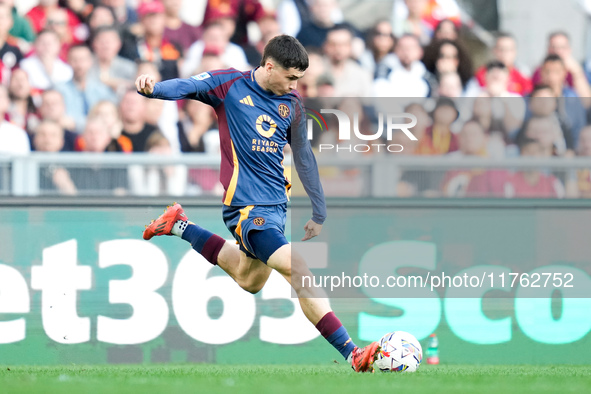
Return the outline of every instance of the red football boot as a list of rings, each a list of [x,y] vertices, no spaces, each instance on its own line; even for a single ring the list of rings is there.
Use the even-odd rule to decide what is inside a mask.
[[[369,372],[379,352],[379,346],[378,342],[374,342],[362,348],[355,347],[352,353],[352,368],[357,372]]]
[[[171,231],[174,225],[178,220],[187,221],[187,218],[181,205],[175,202],[172,206],[167,206],[165,212],[156,219],[151,221],[150,225],[147,225],[143,233],[143,238],[146,240],[150,240],[153,236],[168,235],[173,235]]]

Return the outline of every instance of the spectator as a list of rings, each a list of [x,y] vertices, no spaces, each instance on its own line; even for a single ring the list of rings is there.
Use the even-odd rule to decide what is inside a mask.
[[[438,79],[442,73],[457,72],[461,78],[464,96],[472,97],[477,95],[480,90],[477,81],[473,79],[472,64],[470,59],[465,51],[457,42],[448,40],[441,40],[436,43],[434,49],[438,55],[435,59],[428,58],[426,52],[423,61],[428,71],[433,73]]]
[[[460,32],[458,26],[455,22],[450,19],[443,19],[436,24],[433,35],[433,41],[436,42],[443,40],[457,41],[460,37]]]
[[[21,61],[21,68],[27,72],[32,87],[38,89],[43,90],[48,89],[60,83],[69,81],[73,77],[73,72],[71,67],[59,58],[60,45],[59,38],[54,31],[44,30],[39,33],[34,43],[35,53]]]
[[[240,70],[246,70],[250,68],[243,49],[239,46],[230,42],[224,30],[224,27],[218,22],[213,22],[206,26],[201,40],[197,41],[192,45],[187,53],[181,69],[181,77],[187,78],[195,74],[196,69],[200,66],[201,61],[205,52],[219,55],[223,63],[230,67]]]
[[[500,33],[496,38],[495,44],[493,48],[493,52],[494,60],[498,61],[504,64],[509,73],[509,80],[507,90],[510,92],[524,96],[532,90],[532,81],[527,77],[516,67],[515,62],[517,54],[517,44],[515,38],[510,33]],[[477,71],[475,76],[481,86],[486,86],[486,80],[487,66],[481,66]]]
[[[591,198],[591,169],[587,168],[579,169],[576,174],[577,184],[576,190],[573,196],[581,198]],[[577,150],[577,156],[586,157],[591,157],[591,126],[586,126],[581,131],[579,139],[579,144]]]
[[[462,80],[457,72],[443,72],[439,77],[438,96],[442,97],[455,98],[462,97],[463,93]]]
[[[507,198],[563,198],[565,194],[565,189],[559,179],[552,175],[548,175],[536,169],[529,169],[522,171],[518,171],[508,177],[504,185],[504,196]],[[520,152],[522,157],[549,157],[546,149],[537,140],[529,138],[524,138],[520,143]]]
[[[89,111],[98,101],[105,100],[116,101],[116,97],[110,89],[99,80],[89,77],[89,71],[92,66],[92,54],[89,48],[84,45],[77,45],[70,48],[68,55],[68,59],[73,69],[73,78],[68,82],[58,85],[56,88],[63,96],[66,107],[67,114],[75,120],[77,132],[82,132]]]
[[[487,145],[487,136],[486,131],[482,125],[477,120],[471,120],[463,124],[461,131],[458,134],[458,150],[449,154],[449,158],[457,158],[473,156],[486,157],[488,156]]]
[[[196,100],[186,100],[184,104],[184,109],[181,123],[182,127],[181,152],[195,152],[218,153],[219,147],[219,141],[216,117],[212,108]]]
[[[518,142],[520,146],[523,139],[533,139],[537,141],[543,151],[543,155],[547,157],[556,156],[563,156],[565,155],[572,156],[572,151],[567,150],[567,145],[558,120],[553,116],[549,116],[545,117],[532,117],[523,125],[523,131],[519,137]]]
[[[427,12],[428,0],[403,0],[408,10],[406,18],[402,18],[397,14],[397,19],[392,22],[395,27],[394,33],[398,38],[405,34],[411,34],[417,36],[422,46],[428,45],[433,35],[433,27],[423,19],[423,15]]]
[[[60,166],[51,165],[40,169],[40,175],[39,184],[40,188],[45,194],[49,192],[56,192],[63,195],[75,195],[77,191],[73,181],[68,170]],[[59,124],[47,120],[40,123],[36,131],[33,142],[34,149],[38,152],[46,152],[53,153],[63,151],[64,143],[64,131]]]
[[[146,103],[147,99],[140,95],[134,90],[129,90],[123,97],[119,105],[120,113],[123,126],[123,130],[121,134],[129,138],[132,143],[133,152],[145,152],[146,141],[149,137],[157,128],[152,125],[146,123]]]
[[[19,127],[8,122],[5,117],[10,105],[9,97],[7,88],[3,85],[0,85],[0,154],[17,155],[27,155],[30,151],[30,143],[26,131]]]
[[[456,151],[459,148],[457,136],[452,132],[451,127],[452,123],[458,118],[459,113],[453,100],[446,98],[441,98],[437,100],[436,106],[432,113],[433,124],[426,129],[425,136],[419,143],[419,149],[438,155],[445,154]]]
[[[572,54],[572,49],[570,43],[570,39],[567,33],[561,32],[554,32],[549,35],[548,42],[547,55],[542,66],[535,70],[532,80],[533,84],[544,83],[548,84],[543,75],[544,71],[543,68],[549,58],[555,59],[557,57],[561,59],[565,70],[564,79],[562,84],[564,87],[574,91],[579,97],[586,98],[591,97],[591,90],[586,76],[582,67]],[[586,108],[591,104],[586,101]]]
[[[308,48],[307,50],[308,54],[309,66],[304,75],[298,82],[298,91],[303,96],[313,98],[321,96],[318,91],[318,78],[322,75],[326,73],[326,67],[322,53],[319,49],[313,48]]]
[[[127,171],[121,168],[103,167],[100,164],[95,166],[71,169],[70,173],[78,194],[96,195],[100,194],[115,195],[122,195],[126,194],[128,182],[127,177]],[[105,154],[112,140],[110,133],[104,122],[99,118],[89,118],[86,123],[78,145],[85,152],[97,154]]]
[[[432,124],[432,120],[429,114],[420,103],[411,103],[404,108],[404,112],[414,115],[417,119],[417,123],[413,128],[409,129],[413,135],[417,138],[417,141],[410,140],[405,136],[406,140],[413,141],[406,144],[404,144],[406,151],[407,146],[411,145],[411,154],[422,155],[430,155],[435,153],[429,149],[424,149],[429,146],[421,145],[420,143],[425,137],[428,129]],[[396,133],[400,135],[404,133]]]
[[[213,22],[220,22],[226,34],[227,39],[236,44],[241,46],[248,43],[247,24],[250,22],[257,22],[264,14],[264,10],[259,0],[208,0],[203,19],[203,25],[206,26]]]
[[[33,142],[33,147],[35,151],[44,152],[59,152],[63,150],[64,144],[64,131],[58,123],[48,120],[43,120],[38,126],[36,130]]]
[[[111,27],[118,30],[122,43],[119,52],[119,56],[132,61],[138,57],[137,52],[136,37],[131,32],[127,25],[119,25],[113,9],[109,7],[100,4],[94,7],[87,19],[88,26],[90,30],[90,38],[94,37],[98,29],[102,27]],[[92,40],[89,40],[89,45],[92,45]]]
[[[13,21],[13,25],[9,32],[10,36],[14,37],[18,40],[18,45],[22,52],[27,52],[30,46],[29,43],[33,42],[35,38],[35,34],[28,19],[20,15],[15,7],[14,0],[1,0],[0,3],[7,5],[11,10],[12,17]]]
[[[144,34],[137,42],[137,55],[136,59],[155,63],[158,67],[163,80],[173,79],[179,76],[178,62],[182,55],[181,50],[164,38],[164,34],[166,18],[164,14],[165,10],[163,5],[158,1],[151,1],[153,2],[141,3],[138,9],[138,13]]]
[[[309,3],[307,0],[281,0],[277,7],[278,21],[282,29],[282,33],[296,37],[295,36],[300,32],[302,25],[310,21],[311,19],[311,13]],[[331,16],[332,22],[336,24],[342,23],[344,19],[342,11],[340,8],[336,8]]]
[[[330,98],[335,97],[335,85],[334,87],[335,82],[331,75],[326,72],[318,77],[316,82],[317,88],[317,97],[322,98]]]
[[[47,25],[47,19],[50,12],[60,8],[58,4],[58,0],[39,0],[39,5],[34,7],[26,14],[30,22],[35,33],[39,34]],[[80,21],[72,11],[65,9],[67,14],[67,24],[70,30],[74,33],[80,26]]]
[[[111,142],[106,149],[107,152],[121,152],[130,153],[134,150],[130,139],[122,135],[122,124],[117,107],[112,101],[103,100],[95,104],[90,111],[88,117],[91,118],[99,118],[103,121],[111,136]]]
[[[491,113],[494,118],[500,120],[502,124],[502,128],[497,131],[503,131],[503,138],[509,140],[509,133],[520,128],[523,123],[526,111],[526,105],[524,100],[516,93],[512,93],[507,90],[509,85],[509,72],[506,66],[501,61],[492,61],[487,64],[486,83],[480,97],[491,98],[488,104],[491,108]]]
[[[377,79],[374,83],[374,95],[377,97],[428,97],[432,92],[432,88],[428,81],[436,85],[434,76],[427,71],[424,65],[420,60],[423,54],[418,37],[411,35],[403,35],[398,41],[395,52],[396,57],[391,70],[386,79]]]
[[[460,8],[455,0],[427,0],[423,6],[420,2],[409,2],[411,7],[413,7],[413,13],[421,12],[420,16],[423,24],[436,31],[443,21],[448,21],[459,24],[460,22]],[[411,11],[407,5],[405,0],[394,0],[393,15],[392,19],[394,25],[399,24],[406,20],[408,15]],[[418,16],[413,17],[415,20]]]
[[[576,148],[579,133],[585,122],[586,115],[585,110],[576,92],[567,86],[565,79],[567,74],[567,70],[563,60],[557,55],[549,55],[545,59],[540,71],[541,81],[551,89],[554,97],[563,97],[565,105],[565,110],[571,122],[571,130],[573,137],[573,143]]]
[[[274,13],[268,13],[259,18],[257,23],[262,37],[253,45],[249,45],[243,46],[248,63],[252,65],[259,65],[261,61],[264,48],[270,40],[281,33],[280,27],[275,17]]]
[[[3,65],[8,69],[10,69],[17,65],[23,58],[22,54],[18,46],[17,40],[10,36],[9,32],[13,24],[11,8],[8,5],[0,3],[0,58]]]
[[[484,95],[488,97],[522,97],[516,93],[512,93],[508,91],[509,83],[509,69],[500,61],[493,60],[486,64],[485,82],[483,88]]]
[[[100,0],[60,0],[60,4],[70,10],[77,16],[80,21],[85,21],[88,16],[94,7]]]
[[[175,196],[184,196],[186,191],[188,171],[186,165],[145,166],[134,165],[129,167],[130,186],[132,194],[140,196],[158,196],[162,195]],[[172,156],[173,152],[167,138],[156,130],[150,136],[146,142],[146,150],[149,154],[164,156]]]
[[[69,48],[73,45],[82,43],[88,38],[88,33],[85,29],[84,33],[72,32],[67,25],[67,14],[66,9],[61,8],[57,8],[48,12],[46,22],[44,28],[56,32],[60,40],[61,47],[60,52],[60,58],[65,61],[67,61],[67,56]]]
[[[557,98],[549,86],[540,84],[536,86],[531,94],[528,104],[528,112],[526,117],[526,121],[531,117],[552,117],[556,118],[560,126],[567,150],[574,150],[574,142],[572,132],[572,121],[567,112],[565,106],[567,99]]]
[[[296,37],[304,46],[318,47],[322,47],[325,43],[328,32],[335,26],[332,16],[339,6],[336,0],[310,0],[309,3],[311,18],[302,24],[301,28]]]
[[[512,114],[512,104],[515,104],[515,100],[494,100],[488,97],[479,97],[474,99],[472,111],[472,119],[478,122],[484,129],[486,133],[488,141],[487,146],[488,156],[495,159],[500,159],[506,156],[507,146],[507,142],[511,141],[511,133],[513,127],[520,127],[524,117],[519,118],[519,122],[515,122],[515,119]]]
[[[137,11],[132,7],[127,5],[126,0],[101,0],[102,4],[111,8],[114,12],[116,17],[116,21],[118,25],[125,26],[130,26],[138,22],[139,6]],[[140,4],[145,3],[143,0]]]
[[[468,169],[452,170],[447,172],[442,183],[442,187],[443,195],[447,197],[478,197],[497,196],[501,195],[501,191],[507,176],[506,170],[487,170],[477,169]],[[488,140],[485,130],[479,122],[472,120],[464,124],[459,134],[459,150],[448,155],[453,158],[472,157],[484,157],[488,156],[487,148]]]
[[[48,89],[41,94],[41,103],[39,109],[40,117],[42,121],[51,121],[59,124],[64,131],[64,151],[73,151],[75,148],[75,142],[78,135],[72,130],[75,130],[75,122],[73,118],[69,117],[66,113],[66,109],[63,97],[59,91],[52,89]],[[30,130],[34,132],[36,130]]]
[[[37,111],[37,107],[40,101],[39,92],[32,89],[26,72],[17,68],[13,70],[8,87],[11,104],[8,113],[8,120],[19,127],[29,131],[35,128],[38,122]]]
[[[393,52],[395,47],[395,38],[392,32],[392,27],[388,21],[383,20],[376,23],[369,33],[367,40],[367,48],[361,57],[360,62],[363,68],[370,72],[373,76],[374,80],[380,78],[386,78],[392,69],[398,63],[396,57]]]
[[[111,141],[111,137],[108,129],[102,119],[98,118],[88,118],[83,131],[77,138],[76,150],[80,152],[97,153],[105,153]]]
[[[89,77],[95,80],[99,80],[109,87],[115,93],[122,93],[132,87],[135,79],[137,68],[135,63],[125,58],[118,55],[122,45],[122,42],[118,31],[115,27],[109,26],[104,26],[96,30],[92,39],[92,48],[95,56],[94,63],[89,72]]]
[[[323,49],[328,62],[327,69],[334,79],[335,96],[340,97],[367,97],[370,95],[372,76],[354,61],[351,59],[352,53],[353,32],[345,26],[337,25],[328,32],[325,44]]]
[[[191,45],[201,37],[201,30],[184,22],[180,17],[182,0],[163,0],[163,4],[165,9],[165,13],[166,19],[165,23],[164,38],[184,51],[188,50]]]

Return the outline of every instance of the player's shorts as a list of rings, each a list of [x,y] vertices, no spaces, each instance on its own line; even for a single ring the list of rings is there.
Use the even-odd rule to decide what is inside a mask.
[[[266,263],[268,256],[264,257],[254,255],[257,249],[256,245],[253,245],[249,235],[250,231],[260,231],[273,229],[279,232],[270,232],[281,238],[274,242],[275,245],[282,245],[288,243],[284,235],[286,222],[287,208],[287,203],[275,205],[260,205],[256,206],[252,205],[244,207],[223,206],[223,218],[226,226],[237,241],[240,249],[249,257],[259,259]]]

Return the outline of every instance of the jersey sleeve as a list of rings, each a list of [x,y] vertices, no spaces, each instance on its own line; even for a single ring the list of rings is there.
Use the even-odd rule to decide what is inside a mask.
[[[156,83],[152,95],[147,95],[141,94],[149,98],[169,100],[194,99],[215,107],[221,103],[225,97],[229,86],[233,80],[242,76],[241,72],[231,69],[229,70],[219,70],[206,72],[184,79],[177,78]]]
[[[293,100],[294,106],[294,117],[287,137],[293,153],[293,158],[296,170],[305,190],[311,201],[313,212],[312,220],[319,224],[323,224],[326,218],[326,205],[325,198],[319,175],[317,163],[312,150],[310,142],[307,138],[305,115],[301,99],[297,98]]]

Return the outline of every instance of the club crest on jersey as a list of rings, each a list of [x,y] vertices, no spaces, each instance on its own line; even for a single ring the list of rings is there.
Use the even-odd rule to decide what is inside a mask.
[[[257,217],[253,219],[253,224],[255,224],[257,226],[261,226],[265,224],[265,219],[261,217]]]
[[[280,115],[282,118],[286,118],[289,117],[290,113],[290,111],[289,107],[285,104],[280,104],[278,108],[278,111]]]
[[[256,121],[256,129],[260,135],[266,138],[269,138],[275,133],[277,125],[273,119],[267,115],[263,114],[258,117]]]
[[[211,75],[207,72],[203,72],[203,73],[196,75],[190,77],[196,80],[203,80],[211,77]]]

